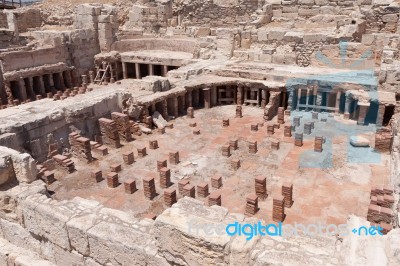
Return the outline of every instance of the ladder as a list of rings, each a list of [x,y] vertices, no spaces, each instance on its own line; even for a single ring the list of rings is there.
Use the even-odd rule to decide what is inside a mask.
[[[103,64],[103,68],[97,70],[97,73],[95,78],[94,81],[95,84],[102,84],[105,80],[108,75],[110,77],[110,79],[114,79],[117,77],[116,74],[116,68],[115,70],[109,62],[104,69],[104,65]],[[111,74],[109,75],[107,74]]]
[[[106,68],[104,69],[98,69],[96,76],[94,80],[94,83],[97,84],[102,84],[102,83],[105,79],[107,75],[108,70],[109,72],[110,64],[107,64]]]

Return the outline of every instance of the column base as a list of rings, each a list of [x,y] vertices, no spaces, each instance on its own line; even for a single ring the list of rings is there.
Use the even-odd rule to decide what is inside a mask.
[[[350,120],[350,113],[344,113],[344,119],[348,120],[349,118]]]

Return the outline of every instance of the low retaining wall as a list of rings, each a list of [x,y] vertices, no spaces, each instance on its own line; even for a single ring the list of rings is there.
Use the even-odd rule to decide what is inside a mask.
[[[106,208],[97,202],[78,198],[66,201],[57,201],[48,197],[44,183],[36,181],[29,185],[23,184],[0,193],[0,208],[6,211],[0,211],[0,246],[16,246],[30,251],[24,257],[20,254],[20,259],[32,256],[34,261],[46,260],[57,265],[172,265],[260,265],[273,264],[296,265],[320,265],[326,263],[333,265],[352,265],[361,263],[368,256],[366,246],[374,246],[374,250],[380,254],[382,260],[394,265],[400,262],[395,256],[400,250],[396,243],[400,238],[400,230],[393,230],[386,236],[372,238],[349,235],[340,242],[334,237],[292,237],[286,241],[280,237],[256,236],[251,241],[246,241],[244,236],[229,236],[225,234],[214,236],[205,234],[204,228],[196,229],[196,225],[208,224],[223,228],[229,223],[237,221],[241,223],[258,223],[255,218],[247,218],[241,214],[229,213],[225,208],[217,206],[209,207],[194,199],[184,198],[162,213],[155,221],[147,219],[138,219],[127,213],[112,209]],[[349,226],[360,226],[368,223],[359,218],[351,217]],[[0,263],[11,259],[9,253],[5,254],[0,253]],[[2,237],[10,243],[5,243]],[[191,223],[193,230],[188,227]],[[33,265],[20,263],[19,265]]]

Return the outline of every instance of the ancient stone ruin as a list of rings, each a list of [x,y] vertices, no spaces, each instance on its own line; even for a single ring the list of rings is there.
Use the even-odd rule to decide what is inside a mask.
[[[393,0],[172,0],[102,1],[95,3],[47,0],[30,5],[0,1],[0,265],[343,265],[400,265],[399,195],[400,191],[400,2]]]

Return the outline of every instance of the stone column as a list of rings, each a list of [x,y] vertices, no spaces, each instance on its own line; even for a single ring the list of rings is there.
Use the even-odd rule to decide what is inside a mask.
[[[318,86],[314,86],[313,91],[313,106],[314,104],[313,110],[315,111],[318,109],[316,108],[317,100]]]
[[[124,79],[128,79],[127,64],[126,62],[122,62],[123,80]],[[135,65],[135,71],[136,69],[136,63]]]
[[[217,92],[217,86],[216,88],[215,86],[211,88],[211,106],[217,106],[217,97],[218,99]]]
[[[19,93],[21,98],[19,100],[22,102],[27,100],[27,92],[24,79],[21,76],[18,81],[19,89]]]
[[[168,71],[168,66],[167,65],[163,65],[161,66],[162,76],[165,77],[167,75]]]
[[[319,106],[321,106],[322,102],[322,93],[317,91],[316,98],[316,104],[317,108],[316,106],[316,111],[320,111],[321,110]]]
[[[148,64],[148,71],[150,76],[154,76],[154,65],[152,64]]]
[[[341,95],[341,91],[338,91],[336,95],[336,99],[335,112],[336,113],[338,114],[340,110],[340,103]]]
[[[292,107],[293,101],[293,97],[295,92],[294,88],[293,90],[288,91],[289,95],[288,100],[288,106],[287,110],[291,111],[293,106]]]
[[[248,89],[249,88],[243,87],[243,91],[244,97],[243,104],[247,102],[246,101],[248,98]]]
[[[48,75],[49,79],[48,78],[49,82],[50,90],[52,92],[55,90],[53,76],[54,75],[50,74]]]
[[[204,96],[204,105],[205,109],[209,109],[211,106],[211,89],[209,88],[205,88],[204,90],[203,88]]]
[[[306,105],[305,109],[307,112],[308,108],[309,102],[310,101],[310,97],[311,89],[308,89],[307,87],[306,92]]]
[[[43,77],[41,74],[39,77],[38,75],[39,81],[39,88],[40,94],[44,97],[46,95],[46,91],[44,83]]]
[[[186,110],[188,107],[192,107],[192,91],[187,91],[186,94]]]
[[[383,104],[379,104],[378,112],[377,116],[376,125],[377,127],[381,127],[383,124],[384,115],[385,111],[385,105]]]
[[[10,81],[4,81],[5,87],[5,92],[7,96],[7,101],[9,105],[13,105],[14,98],[12,94],[11,84]]]
[[[142,78],[140,69],[140,65],[139,63],[135,63],[135,71],[136,79],[140,79]]]
[[[179,110],[178,99],[179,98],[175,97],[173,99],[173,106],[172,111],[173,109],[173,115],[175,118],[179,116]]]
[[[113,64],[111,63],[109,64],[110,70],[110,83],[115,83],[115,79],[114,72]]]
[[[237,88],[237,105],[242,105],[243,103],[243,86],[240,86],[240,84]]]
[[[359,113],[358,115],[357,124],[360,125],[364,125],[365,123],[365,119],[369,109],[370,103],[364,103],[358,102]]]
[[[350,117],[350,108],[351,100],[351,96],[346,93],[345,104],[344,119],[349,119]]]
[[[64,79],[63,74],[61,71],[59,74],[58,72],[59,77],[60,85],[61,90],[64,91],[66,88]]]
[[[28,94],[31,99],[34,100],[36,99],[36,97],[33,87],[33,77],[28,77],[28,83],[30,84],[26,84]]]
[[[260,89],[257,89],[256,94],[256,98],[257,102],[256,106],[259,107],[260,105],[259,106],[260,100]]]
[[[261,92],[261,108],[263,108],[264,109],[267,103],[266,100],[267,102],[267,93],[266,89],[262,89]]]
[[[297,105],[296,109],[299,110],[300,110],[300,109],[299,105],[301,100],[302,94],[302,89],[300,88],[298,88],[297,95],[298,93]]]

